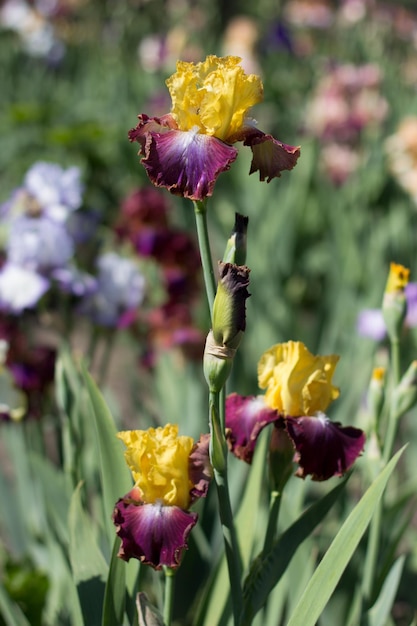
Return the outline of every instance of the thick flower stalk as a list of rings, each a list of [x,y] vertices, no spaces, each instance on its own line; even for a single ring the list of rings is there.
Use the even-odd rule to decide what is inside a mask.
[[[324,412],[333,400],[339,396],[339,389],[333,385],[332,378],[339,357],[335,355],[315,356],[300,342],[289,341],[283,344],[277,344],[263,354],[258,365],[258,383],[261,389],[266,389],[265,395],[244,397],[232,393],[226,400],[226,422],[229,446],[234,454],[247,462],[251,462],[259,432],[268,424],[273,423],[279,428],[284,429],[295,450],[294,460],[300,465],[295,475],[303,478],[310,474],[314,480],[325,480],[333,476],[341,476],[349,469],[363,449],[366,435],[360,430],[351,426],[345,427],[331,421]]]
[[[173,193],[198,202],[212,194],[216,180],[220,173],[228,170],[237,157],[237,151],[233,144],[240,141],[251,148],[253,156],[250,173],[259,171],[260,179],[269,181],[275,177],[279,177],[282,170],[290,170],[295,166],[300,152],[299,148],[287,145],[257,129],[254,120],[249,117],[249,109],[263,100],[263,84],[257,75],[246,75],[240,64],[241,58],[232,56],[221,58],[211,55],[200,63],[178,62],[176,72],[166,82],[172,101],[171,112],[163,116],[150,118],[145,114],[139,114],[139,124],[129,132],[129,139],[140,144],[139,154],[143,157],[142,162],[153,184],[164,187]]]
[[[197,498],[206,496],[211,476],[211,468],[208,457],[209,436],[204,434],[196,444],[191,437],[178,435],[178,426],[168,424],[163,427],[151,428],[146,431],[137,430],[119,432],[118,437],[126,444],[125,459],[131,471],[135,484],[131,491],[116,503],[113,518],[117,533],[122,541],[118,556],[127,561],[132,557],[159,570],[164,566],[175,569],[180,565],[182,553],[187,547],[187,537],[199,518],[197,514],[188,510]]]

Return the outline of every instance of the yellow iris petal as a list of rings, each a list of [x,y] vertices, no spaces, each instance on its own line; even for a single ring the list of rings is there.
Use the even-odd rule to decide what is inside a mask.
[[[332,378],[339,358],[337,355],[317,356],[310,353],[303,343],[291,341],[283,344],[277,344],[263,354],[258,365],[258,381],[260,387],[266,389],[265,398],[267,405],[287,415],[294,416],[305,416],[312,415],[318,411],[325,411],[331,401],[339,396],[339,389],[332,384]]]
[[[178,436],[178,425],[167,424],[166,426],[145,431],[137,430],[120,432],[117,436],[126,444],[125,458],[134,478],[135,486],[140,489],[143,501],[147,503],[154,503],[159,501],[166,505],[177,506],[183,509],[188,509],[190,502],[190,491],[192,484],[189,478],[189,457],[195,441],[190,437],[184,436]]]
[[[187,131],[197,126],[201,133],[216,137],[225,141],[234,137],[242,128],[249,109],[263,100],[263,87],[260,78],[255,75],[247,75],[239,65],[241,58],[232,56],[220,58],[210,54],[204,62],[199,63],[177,62],[177,72],[166,81],[172,100],[172,106],[171,113],[177,123],[180,130]]]

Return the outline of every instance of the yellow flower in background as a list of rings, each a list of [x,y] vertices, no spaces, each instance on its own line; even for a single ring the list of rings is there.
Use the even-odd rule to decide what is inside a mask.
[[[383,383],[385,379],[386,372],[386,368],[381,366],[377,367],[373,369],[371,378],[373,381],[377,381],[379,383]]]
[[[390,293],[403,292],[409,281],[410,270],[402,265],[391,262],[390,269],[385,289],[385,293]]]
[[[117,436],[126,445],[125,458],[134,478],[135,486],[140,489],[142,501],[149,504],[159,502],[164,505],[175,506],[185,509],[189,508],[191,498],[190,494],[193,484],[189,475],[189,457],[194,445],[193,438],[186,436],[178,436],[178,425],[167,424],[163,427],[149,429],[145,431],[137,430],[119,432]]]
[[[172,100],[171,114],[175,120],[180,130],[185,131],[198,127],[199,132],[227,141],[239,134],[244,124],[247,113],[250,108],[263,100],[263,88],[261,80],[258,76],[252,74],[246,75],[240,64],[241,58],[232,56],[220,58],[210,54],[205,61],[196,64],[188,62],[178,62],[176,72],[166,81]]]
[[[320,411],[325,411],[329,404],[340,395],[339,389],[332,384],[332,379],[339,357],[335,355],[319,356],[312,355],[302,342],[289,341],[289,342],[274,345],[262,355],[258,365],[258,381],[260,388],[266,389],[265,402],[267,406],[287,415],[292,416],[311,416]]]

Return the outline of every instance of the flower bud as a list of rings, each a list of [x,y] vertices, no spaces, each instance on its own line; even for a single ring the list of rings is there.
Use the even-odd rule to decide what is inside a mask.
[[[219,392],[223,387],[230,373],[234,356],[239,344],[246,325],[245,301],[250,295],[247,290],[250,270],[245,266],[240,266],[230,263],[219,262],[219,270],[220,278],[213,307],[213,328],[208,335],[204,352],[203,367],[206,380],[211,392]]]
[[[219,262],[219,281],[213,307],[213,336],[217,345],[229,348],[237,349],[246,326],[246,314],[245,303],[249,295],[247,288],[249,284],[249,268],[245,266],[240,266],[230,263]]]
[[[399,340],[400,335],[403,325],[407,310],[407,301],[404,291],[409,279],[410,270],[401,265],[395,263],[391,263],[387,282],[384,294],[382,308],[384,320],[387,328],[388,335],[391,341],[395,342]]]
[[[246,248],[248,219],[249,218],[238,213],[235,213],[235,224],[231,235],[227,243],[223,259],[223,262],[228,263],[233,263],[239,265],[244,265],[246,258]]]
[[[374,424],[378,423],[381,413],[385,397],[385,379],[386,369],[383,367],[377,367],[373,369],[371,380],[368,389],[368,408]]]
[[[397,418],[399,418],[412,408],[417,402],[417,359],[411,362],[409,367],[401,379],[398,385],[393,392],[393,400],[395,408],[395,414]]]

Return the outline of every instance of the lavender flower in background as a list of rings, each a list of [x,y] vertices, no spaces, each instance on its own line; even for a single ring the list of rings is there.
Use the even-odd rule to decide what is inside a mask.
[[[3,219],[13,220],[17,216],[23,214],[33,217],[44,216],[58,222],[65,222],[70,215],[82,205],[83,186],[81,182],[81,172],[79,168],[74,166],[64,169],[58,164],[43,162],[37,162],[27,171],[22,186],[14,191],[9,199],[1,205],[0,210]]]
[[[78,270],[72,262],[74,256],[76,239],[69,227],[72,223],[73,230],[77,231],[71,219],[82,203],[82,194],[81,173],[78,167],[62,168],[59,164],[39,162],[33,165],[25,175],[23,185],[12,193],[10,197],[0,208],[2,218],[4,249],[6,256],[6,261],[0,276],[0,307],[2,311],[17,314],[28,308],[33,308],[51,285],[53,279],[62,291],[78,296],[83,296],[93,290],[95,283],[94,278]]]
[[[69,214],[80,207],[82,203],[82,199],[83,187],[80,179],[81,173],[79,168],[74,166],[64,169],[57,164],[44,162],[38,162],[31,167],[27,173],[24,180],[24,188],[29,195],[37,201],[42,209],[44,214],[57,221],[65,221]]]
[[[66,265],[73,255],[74,251],[73,243],[63,224],[42,216],[36,218],[21,216],[14,219],[10,228],[7,250],[8,260],[12,263],[36,271],[43,273]]]
[[[386,337],[387,333],[386,327],[381,309],[364,309],[359,314],[357,320],[357,331],[359,335],[373,339],[375,341],[381,341]],[[410,328],[417,327],[417,283],[411,282],[405,286],[405,293],[407,301],[407,312],[405,320],[405,326]]]
[[[8,263],[6,263],[2,268],[0,272],[0,310],[8,313],[19,314],[25,309],[34,307],[49,288],[49,281],[34,271]]]
[[[65,45],[57,38],[53,25],[48,21],[49,14],[43,10],[45,3],[35,3],[35,7],[31,6],[34,3],[29,3],[22,0],[5,0],[0,8],[0,25],[4,28],[9,29],[15,32],[20,36],[24,48],[30,56],[44,58],[52,64],[59,63],[65,53]]]
[[[65,293],[71,294],[77,297],[84,297],[89,296],[95,292],[97,288],[97,280],[91,275],[85,272],[78,270],[75,266],[70,264],[64,267],[57,268],[50,274],[61,291]]]
[[[137,307],[142,303],[145,293],[145,279],[134,262],[113,252],[109,252],[100,256],[97,262],[98,272],[96,291],[84,300],[81,306],[81,312],[89,316],[97,324],[107,327],[126,327],[134,320]]]

